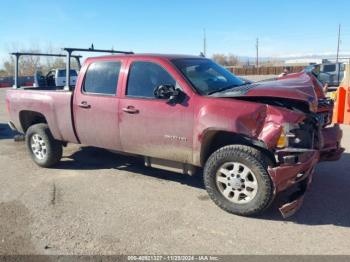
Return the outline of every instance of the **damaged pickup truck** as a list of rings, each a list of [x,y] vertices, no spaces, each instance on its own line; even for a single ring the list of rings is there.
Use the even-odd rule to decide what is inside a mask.
[[[177,55],[123,54],[88,58],[80,70],[76,85],[69,90],[64,89],[50,90],[43,88],[21,88],[9,90],[6,97],[11,127],[26,135],[26,142],[30,155],[36,164],[43,167],[51,167],[58,163],[62,156],[62,147],[70,143],[83,144],[136,155],[144,157],[146,165],[191,175],[199,168],[203,167],[204,184],[210,197],[219,207],[233,214],[248,216],[260,214],[270,205],[278,193],[295,187],[292,198],[279,209],[284,217],[293,214],[301,205],[304,193],[310,184],[317,162],[325,160],[339,160],[343,151],[340,145],[342,133],[338,125],[330,126],[333,103],[325,97],[318,81],[312,75],[305,73],[293,74],[279,80],[253,83],[244,82],[211,60],[201,57]]]

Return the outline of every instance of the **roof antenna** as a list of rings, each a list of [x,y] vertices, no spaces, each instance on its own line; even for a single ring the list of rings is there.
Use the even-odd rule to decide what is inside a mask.
[[[94,50],[94,46],[92,42],[90,49],[90,50]]]

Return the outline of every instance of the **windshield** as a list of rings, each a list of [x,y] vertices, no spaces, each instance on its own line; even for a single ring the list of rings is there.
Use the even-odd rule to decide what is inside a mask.
[[[184,75],[191,83],[198,92],[203,95],[208,95],[217,92],[223,91],[237,86],[243,85],[246,83],[238,78],[228,71],[219,65],[215,63],[211,60],[202,58],[187,58],[183,59],[177,59],[171,60],[174,64]]]

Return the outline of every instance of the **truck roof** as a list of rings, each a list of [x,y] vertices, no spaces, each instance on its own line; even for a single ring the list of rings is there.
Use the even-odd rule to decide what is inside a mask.
[[[170,60],[172,59],[185,58],[202,58],[204,57],[193,55],[173,54],[163,54],[149,53],[145,53],[143,54],[123,54],[113,55],[88,57],[87,60],[90,59],[97,59],[102,58],[100,59],[110,58],[114,58],[119,57],[123,58],[127,57],[140,58],[158,58]]]

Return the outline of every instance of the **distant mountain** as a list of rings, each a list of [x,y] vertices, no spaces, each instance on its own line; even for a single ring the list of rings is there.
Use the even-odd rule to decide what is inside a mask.
[[[281,56],[263,56],[259,57],[259,61],[263,63],[263,62],[272,61],[283,61],[295,59],[325,59],[332,60],[336,59],[336,54],[335,54],[331,52],[323,52],[325,53],[311,54],[293,54]],[[243,63],[247,63],[249,60],[249,63],[254,64],[256,60],[256,57],[248,56],[238,56],[239,60],[243,62]],[[342,52],[339,54],[339,58],[350,58],[350,52]]]

